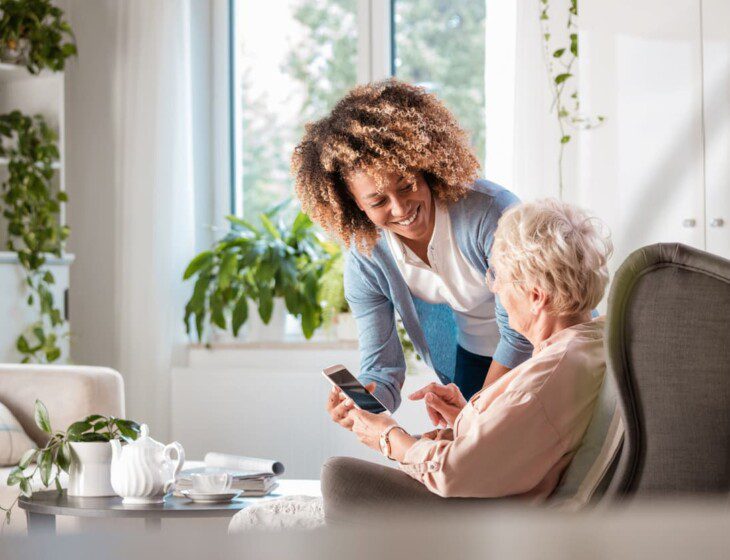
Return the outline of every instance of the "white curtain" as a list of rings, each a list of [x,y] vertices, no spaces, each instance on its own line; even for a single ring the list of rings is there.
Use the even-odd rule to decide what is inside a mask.
[[[116,320],[118,368],[125,379],[128,417],[149,423],[154,437],[167,438],[171,366],[182,353],[185,342],[181,322],[182,312],[188,289],[181,281],[181,275],[195,245],[191,110],[190,31],[190,0],[126,0],[118,3],[119,17],[115,105],[117,166],[116,173],[116,268],[118,272],[115,308],[119,311]]]
[[[525,200],[558,196],[558,165],[560,132],[556,120],[555,112],[551,111],[552,97],[543,56],[543,45],[540,21],[541,0],[489,0],[487,4],[485,93],[487,102],[487,160],[486,177],[501,183]],[[569,0],[550,0],[551,32],[558,42],[566,43],[563,37]],[[576,179],[576,139],[567,146],[563,164],[565,193],[571,193]]]

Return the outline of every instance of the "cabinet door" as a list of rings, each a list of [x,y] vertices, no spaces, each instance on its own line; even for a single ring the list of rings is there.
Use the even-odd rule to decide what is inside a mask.
[[[730,2],[726,0],[702,0],[703,47],[703,65],[705,150],[707,242],[707,250],[724,257],[730,259]]]
[[[700,0],[582,0],[580,4],[580,80],[583,109],[589,114],[606,116],[602,127],[580,134],[581,169],[577,201],[595,212],[610,225],[616,247],[614,269],[632,251],[644,245],[657,242],[678,242],[704,249],[704,194],[702,116],[702,68]]]

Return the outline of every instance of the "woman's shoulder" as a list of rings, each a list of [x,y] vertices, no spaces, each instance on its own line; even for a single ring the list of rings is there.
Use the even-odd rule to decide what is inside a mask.
[[[497,219],[509,207],[519,202],[519,198],[512,192],[498,184],[485,179],[477,179],[470,187],[466,195],[458,201],[452,205],[452,213],[456,212],[461,214],[467,218],[480,219],[490,215],[496,215]]]

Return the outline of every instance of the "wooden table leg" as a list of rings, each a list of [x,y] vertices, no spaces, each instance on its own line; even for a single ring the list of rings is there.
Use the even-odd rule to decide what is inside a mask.
[[[34,513],[26,511],[28,534],[30,536],[34,536],[55,535],[56,529],[56,519],[55,515]]]
[[[145,530],[149,533],[161,533],[161,517],[155,517],[145,517]]]

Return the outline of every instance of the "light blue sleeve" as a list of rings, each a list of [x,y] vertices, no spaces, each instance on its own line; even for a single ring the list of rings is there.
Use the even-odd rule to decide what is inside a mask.
[[[533,350],[531,343],[523,336],[515,331],[510,327],[508,314],[495,293],[495,315],[500,336],[500,340],[494,353],[493,360],[509,368],[513,368],[530,358]],[[489,232],[485,241],[487,249],[487,261],[490,258],[494,232],[500,217],[510,206],[519,203],[519,198],[506,189],[502,189],[495,198],[495,203],[491,215],[487,218],[492,221],[492,228],[487,228]]]
[[[507,313],[496,294],[495,297],[495,315],[500,336],[500,340],[494,353],[493,360],[511,369],[530,358],[532,354],[533,348],[530,342],[520,334],[513,330],[509,325],[509,318]]]
[[[393,302],[372,284],[366,273],[352,255],[348,255],[344,275],[345,296],[356,321],[358,330],[359,346],[361,357],[359,380],[365,385],[372,382],[376,383],[375,396],[392,412],[398,408],[401,402],[401,390],[405,377],[406,365],[396,326]]]

